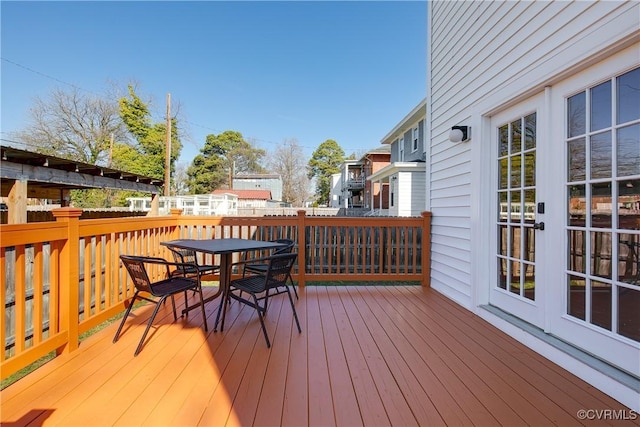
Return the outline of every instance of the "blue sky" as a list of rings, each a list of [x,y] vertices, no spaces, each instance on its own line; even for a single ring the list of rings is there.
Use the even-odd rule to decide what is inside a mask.
[[[305,1],[207,2],[23,2],[1,1],[1,133],[3,141],[26,125],[34,97],[46,98],[54,88],[70,89],[72,85],[93,94],[107,94],[113,83],[123,92],[129,82],[137,82],[137,95],[150,102],[154,121],[164,121],[167,93],[171,93],[173,113],[178,110],[185,136],[180,161],[189,163],[204,145],[206,135],[234,129],[261,148],[271,151],[286,139],[297,139],[308,157],[326,139],[335,139],[347,154],[361,154],[380,145],[380,140],[426,96],[426,2]]]

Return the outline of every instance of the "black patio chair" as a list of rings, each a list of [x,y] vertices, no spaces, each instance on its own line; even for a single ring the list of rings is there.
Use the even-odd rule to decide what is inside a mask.
[[[181,264],[188,266],[182,267],[177,267],[172,273],[172,275],[192,277],[197,276],[202,277],[203,275],[212,274],[220,270],[220,265],[200,265],[198,261],[196,250],[167,246],[172,253],[175,262]],[[185,291],[185,300],[187,297]]]
[[[284,293],[288,295],[289,300],[297,327],[299,333],[301,333],[301,329],[289,287],[287,281],[292,267],[297,257],[297,253],[285,253],[283,254],[277,254],[262,258],[260,261],[266,263],[268,269],[263,273],[251,274],[231,281],[229,286],[228,297],[247,305],[257,310],[262,330],[268,347],[272,346],[271,345],[264,322],[264,316],[267,310],[268,300],[274,296]],[[223,299],[222,297],[218,313],[218,319],[221,310],[223,309]],[[235,265],[239,265],[249,262],[253,262],[258,260],[251,260],[249,261],[241,261]],[[251,299],[245,298],[241,295],[246,292],[251,296]],[[238,294],[234,293],[239,290]],[[224,321],[221,330],[224,326]]]
[[[191,277],[176,275],[170,270],[181,268],[185,271],[197,267],[193,264],[187,264],[170,262],[162,258],[122,255],[120,259],[127,270],[134,284],[136,290],[116,333],[113,342],[117,342],[123,327],[137,299],[148,301],[157,304],[148,322],[134,355],[137,356],[141,350],[145,339],[162,303],[169,297],[171,297],[174,318],[175,322],[177,318],[174,295],[191,290],[199,294],[205,330],[207,332],[208,328],[199,274]],[[167,268],[165,278],[152,282],[147,271],[147,265],[156,265]],[[145,294],[149,294],[158,299],[149,298]]]
[[[174,275],[189,276],[197,275],[201,276],[214,273],[220,270],[220,265],[201,265],[199,264],[196,251],[191,249],[185,249],[168,246],[173,255],[175,263],[185,264],[189,264],[188,266],[176,268],[173,273]]]
[[[246,259],[247,263],[243,265],[243,277],[248,273],[264,274],[268,268],[268,263],[263,261],[259,259]],[[273,251],[272,255],[287,253],[291,253],[295,244],[295,241],[291,239],[277,239],[271,241],[286,244],[286,246],[280,247]],[[289,272],[287,279],[291,286],[297,299],[298,299],[298,294],[290,273]]]

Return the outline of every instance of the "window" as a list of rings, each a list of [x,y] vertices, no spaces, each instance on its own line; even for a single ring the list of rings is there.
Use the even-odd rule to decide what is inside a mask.
[[[588,88],[568,98],[566,106],[566,127],[567,171],[566,207],[568,214],[568,270],[566,278],[567,312],[572,317],[635,341],[640,341],[640,318],[637,314],[637,303],[640,299],[640,232],[637,227],[640,216],[640,105],[640,67]]]
[[[404,160],[404,136],[400,136],[398,139],[398,146],[399,154],[398,161],[403,162]]]
[[[416,126],[413,128],[412,139],[412,152],[414,152],[418,150],[418,149],[419,143],[418,145],[419,139],[419,130],[418,126]]]

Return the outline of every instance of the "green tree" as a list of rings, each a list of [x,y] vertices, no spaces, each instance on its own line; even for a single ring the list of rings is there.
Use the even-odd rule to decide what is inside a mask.
[[[191,194],[207,194],[218,188],[230,187],[229,178],[230,174],[265,173],[265,169],[259,163],[265,155],[265,151],[255,147],[244,139],[240,132],[228,130],[218,135],[213,134],[207,135],[205,144],[193,161],[187,172],[189,189]]]
[[[331,175],[338,173],[343,162],[345,153],[336,141],[329,139],[322,143],[313,153],[308,165],[309,169],[308,177],[311,179],[315,178],[316,182],[316,199],[319,204],[329,204],[329,199],[331,188]]]
[[[128,85],[128,95],[119,99],[120,116],[127,129],[136,141],[134,145],[120,144],[114,147],[114,167],[138,174],[161,179],[165,177],[166,149],[166,122],[153,123],[149,108],[137,95],[133,86]],[[170,159],[171,177],[173,172],[182,147],[177,120],[174,116],[171,120],[171,148]]]

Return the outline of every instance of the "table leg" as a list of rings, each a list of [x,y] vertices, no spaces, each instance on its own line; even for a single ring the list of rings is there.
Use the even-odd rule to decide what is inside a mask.
[[[218,310],[214,327],[214,332],[216,332],[219,321],[222,321],[220,330],[223,331],[228,301],[229,284],[231,279],[232,253],[223,253],[220,257],[221,261],[220,276],[220,286],[222,291],[222,295]]]

